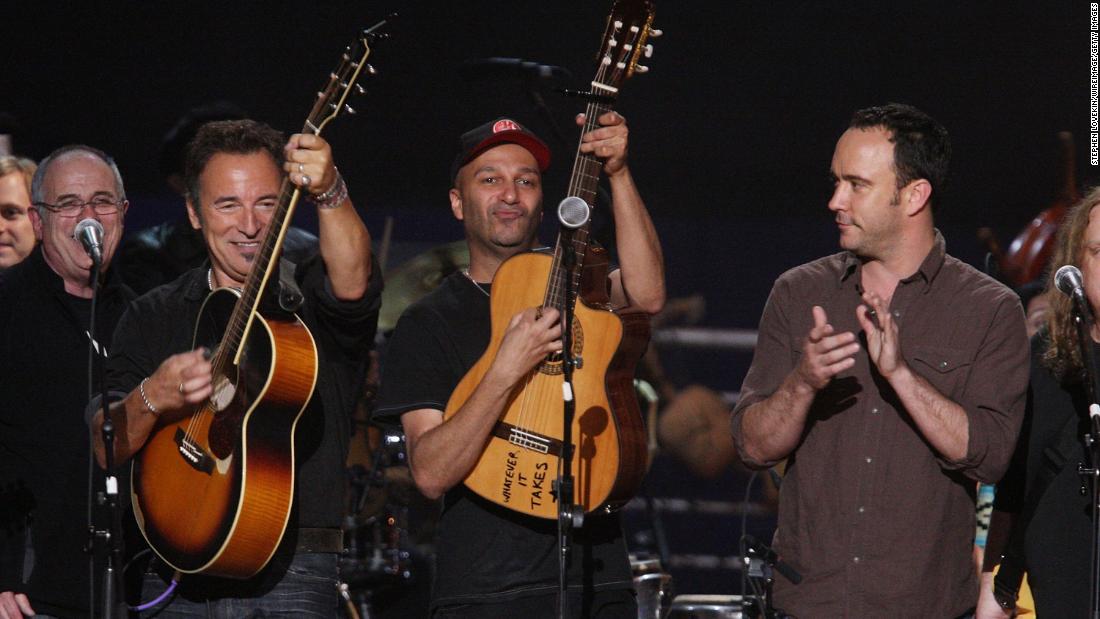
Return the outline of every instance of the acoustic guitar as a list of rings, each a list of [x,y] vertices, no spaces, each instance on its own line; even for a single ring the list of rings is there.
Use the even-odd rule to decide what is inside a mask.
[[[577,411],[571,431],[574,453],[575,501],[585,512],[619,507],[634,495],[647,467],[646,433],[633,388],[634,369],[650,338],[648,316],[642,313],[618,314],[611,310],[606,288],[607,258],[605,250],[590,240],[588,222],[575,228],[562,227],[553,254],[523,253],[506,260],[495,273],[491,295],[491,340],[484,354],[461,380],[446,406],[444,417],[448,420],[468,400],[495,358],[511,317],[524,309],[538,306],[563,310],[568,302],[574,309],[572,353],[578,361],[572,376]],[[551,488],[563,448],[563,369],[560,354],[546,358],[514,388],[480,458],[463,482],[473,492],[503,507],[539,518],[557,519],[557,503]],[[623,83],[637,71],[645,71],[637,61],[653,49],[646,44],[654,16],[653,3],[639,0],[618,0],[613,4],[602,41],[596,73],[591,85],[582,135],[599,127],[597,117],[611,110]],[[602,162],[578,149],[566,199],[582,209],[594,205]],[[564,248],[571,245],[578,259],[568,268]],[[574,299],[565,296],[567,277],[571,281]]]
[[[317,352],[313,337],[302,321],[291,312],[267,316],[260,314],[261,298],[277,276],[282,243],[302,192],[285,178],[256,260],[241,291],[224,287],[212,292],[202,305],[195,329],[194,347],[208,346],[212,351],[214,393],[195,413],[179,421],[160,424],[133,460],[131,490],[136,519],[149,545],[167,564],[182,573],[246,579],[260,571],[272,557],[286,529],[295,489],[295,426],[312,395],[317,379]],[[316,100],[302,130],[319,135],[324,127],[342,112],[352,111],[346,102],[360,75],[374,71],[366,61],[386,22],[381,22],[363,31],[345,51]]]

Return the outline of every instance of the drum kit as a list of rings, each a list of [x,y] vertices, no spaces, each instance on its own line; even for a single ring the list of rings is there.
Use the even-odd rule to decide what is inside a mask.
[[[346,551],[340,562],[340,592],[345,602],[345,614],[352,619],[368,619],[386,616],[386,610],[377,608],[376,600],[387,595],[400,595],[416,581],[427,579],[427,569],[416,564],[414,558],[428,556],[438,508],[417,492],[408,469],[403,435],[386,433],[368,423],[377,384],[377,363],[372,363],[372,375],[368,377],[365,396],[355,415],[356,431],[349,450],[347,485],[350,499],[344,528]],[[761,616],[754,596],[718,595],[672,595],[672,579],[656,558],[630,556],[639,619],[736,619]],[[393,330],[403,309],[438,286],[444,277],[468,265],[469,257],[464,240],[430,249],[387,273],[379,325],[381,331]],[[655,405],[650,407],[648,422],[654,426]],[[422,610],[415,614],[427,616],[427,600],[423,600]],[[656,448],[656,435],[650,436],[651,450]],[[411,615],[407,609],[399,616]]]

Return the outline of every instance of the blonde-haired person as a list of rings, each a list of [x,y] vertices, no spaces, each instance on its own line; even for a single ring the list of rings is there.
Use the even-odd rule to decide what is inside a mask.
[[[36,239],[32,224],[28,216],[28,211],[31,206],[31,181],[37,166],[32,160],[13,156],[1,156],[0,161],[0,269],[8,268],[22,261],[35,247]]]

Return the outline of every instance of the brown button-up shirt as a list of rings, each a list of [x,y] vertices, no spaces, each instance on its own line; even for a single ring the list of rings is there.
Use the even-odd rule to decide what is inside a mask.
[[[935,245],[916,273],[898,283],[889,307],[899,328],[902,355],[913,370],[967,412],[970,439],[964,460],[947,461],[927,443],[887,382],[872,367],[856,316],[861,294],[861,262],[846,251],[789,270],[776,281],[761,319],[757,349],[731,420],[734,437],[745,464],[758,467],[775,465],[746,459],[741,424],[745,409],[773,394],[799,361],[803,341],[813,325],[812,305],[821,305],[837,332],[854,331],[863,345],[852,368],[835,377],[814,399],[799,446],[790,454],[780,496],[776,551],[804,577],[798,586],[778,575],[773,592],[776,606],[802,619],[822,617],[957,617],[975,606],[978,589],[972,554],[975,526],[975,481],[996,482],[1007,467],[1023,415],[1028,375],[1029,350],[1021,305],[1010,289],[945,253],[943,238],[937,231]]]

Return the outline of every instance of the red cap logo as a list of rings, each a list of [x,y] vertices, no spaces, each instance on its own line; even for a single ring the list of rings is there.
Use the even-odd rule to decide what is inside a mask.
[[[517,123],[509,119],[502,119],[494,123],[491,131],[495,134],[505,131],[521,131],[521,129]]]

